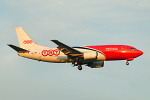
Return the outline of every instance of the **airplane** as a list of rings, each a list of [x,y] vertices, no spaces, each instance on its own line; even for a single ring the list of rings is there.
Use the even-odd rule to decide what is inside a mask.
[[[50,40],[59,46],[56,48],[51,48],[39,45],[34,42],[30,37],[23,29],[22,27],[16,27],[16,31],[20,46],[20,47],[10,44],[6,44],[9,46],[17,52],[19,56],[35,60],[47,62],[60,63],[71,63],[75,66],[78,66],[78,70],[82,70],[82,65],[85,65],[92,68],[100,68],[104,66],[104,62],[106,61],[119,60],[126,60],[126,65],[129,65],[129,61],[135,60],[133,59],[140,56],[144,53],[134,47],[126,45],[101,45],[89,46],[85,46],[71,47],[57,40]]]

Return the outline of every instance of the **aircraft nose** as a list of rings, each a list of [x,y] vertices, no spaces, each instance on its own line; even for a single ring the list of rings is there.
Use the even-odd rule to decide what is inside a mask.
[[[138,49],[138,54],[139,56],[143,54],[143,52],[139,50]]]

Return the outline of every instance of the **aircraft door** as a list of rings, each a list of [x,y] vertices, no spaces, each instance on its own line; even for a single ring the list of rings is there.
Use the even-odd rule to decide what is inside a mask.
[[[120,58],[125,59],[127,55],[126,54],[126,48],[127,47],[123,46],[121,48],[121,54]]]
[[[126,51],[126,47],[124,46],[122,46],[121,49],[122,51]]]

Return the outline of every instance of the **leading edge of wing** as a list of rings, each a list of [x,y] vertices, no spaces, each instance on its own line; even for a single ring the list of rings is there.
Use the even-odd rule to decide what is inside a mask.
[[[66,45],[62,43],[57,40],[49,40],[51,41],[58,45],[58,47],[56,47],[66,55],[77,56],[83,55],[83,53],[75,49],[73,49],[73,48]]]

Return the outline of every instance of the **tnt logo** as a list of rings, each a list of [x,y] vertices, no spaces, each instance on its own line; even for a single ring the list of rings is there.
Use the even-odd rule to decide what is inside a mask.
[[[48,54],[47,55],[47,50],[43,50],[42,53],[43,56],[47,56]]]
[[[32,44],[34,42],[31,40],[24,40],[23,43],[26,44]]]
[[[55,49],[53,52],[54,55],[57,56],[61,53],[60,52],[58,49]]]
[[[53,50],[51,49],[49,50],[44,50],[41,52],[42,56],[54,56],[52,55],[58,56],[60,53],[61,52],[57,49]]]

